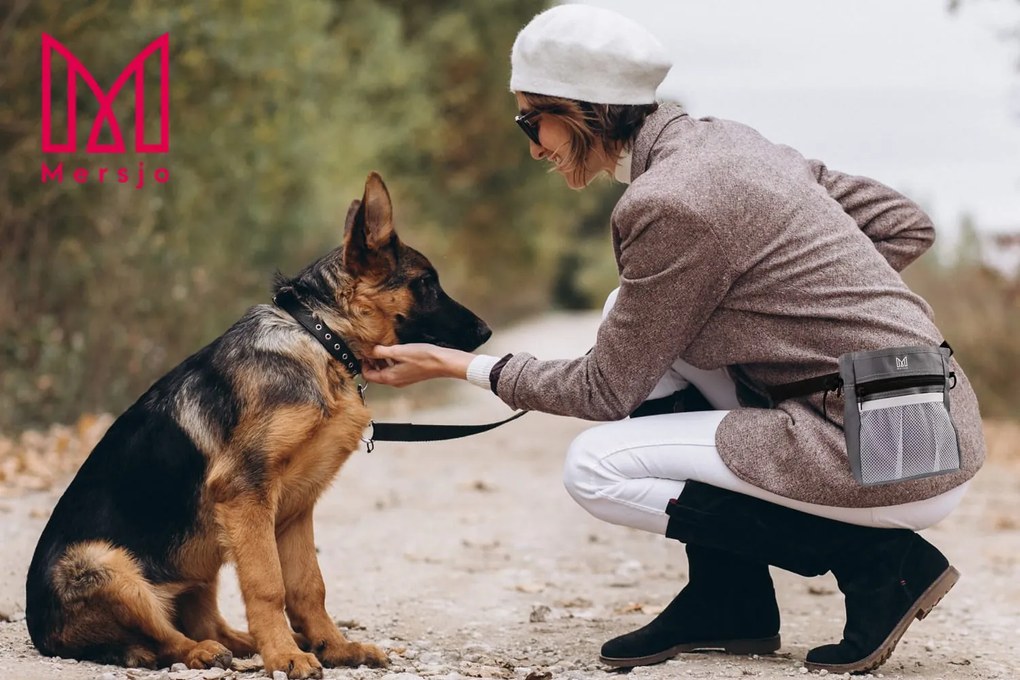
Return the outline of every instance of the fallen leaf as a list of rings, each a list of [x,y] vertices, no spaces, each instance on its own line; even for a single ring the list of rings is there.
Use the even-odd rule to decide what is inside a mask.
[[[996,517],[993,523],[993,528],[997,531],[1010,531],[1020,529],[1020,523],[1014,517],[1007,515],[1001,515]]]
[[[631,602],[613,609],[616,614],[642,613],[645,605],[642,603]]]
[[[335,624],[339,627],[344,628],[351,630],[365,630],[365,626],[361,624],[355,620],[335,620]]]

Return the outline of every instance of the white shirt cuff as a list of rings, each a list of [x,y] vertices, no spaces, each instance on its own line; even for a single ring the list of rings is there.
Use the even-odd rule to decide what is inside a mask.
[[[490,375],[493,368],[500,358],[495,356],[480,354],[473,359],[468,366],[466,378],[470,383],[491,391]]]

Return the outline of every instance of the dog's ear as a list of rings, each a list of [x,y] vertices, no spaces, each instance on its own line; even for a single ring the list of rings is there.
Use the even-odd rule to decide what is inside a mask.
[[[363,198],[351,204],[345,226],[344,249],[344,267],[353,275],[363,274],[372,269],[394,268],[397,248],[397,236],[392,223],[392,206],[389,194],[380,176],[373,171],[367,178]]]
[[[352,226],[357,212],[361,205],[361,200],[355,199],[350,205],[346,214],[343,233],[345,240],[350,231]]]
[[[378,246],[388,242],[395,234],[392,222],[392,205],[389,193],[380,175],[372,171],[366,180],[364,195],[360,204],[365,208],[365,224],[369,237],[369,243]]]

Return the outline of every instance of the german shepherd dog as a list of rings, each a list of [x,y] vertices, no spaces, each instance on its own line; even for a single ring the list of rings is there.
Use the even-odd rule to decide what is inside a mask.
[[[286,310],[262,303],[249,309],[229,330],[157,381],[114,423],[89,456],[57,504],[41,536],[27,576],[27,622],[32,641],[41,653],[132,666],[159,667],[181,662],[192,668],[229,667],[232,658],[261,653],[267,674],[282,670],[291,678],[322,677],[322,666],[384,666],[388,658],[378,647],[346,640],[326,611],[324,587],[313,538],[312,512],[315,502],[359,443],[370,418],[351,375]],[[342,244],[289,280],[278,275],[274,290],[293,294],[314,317],[336,330],[358,357],[373,345],[420,341],[472,351],[492,334],[484,322],[441,290],[435,269],[423,255],[401,242],[393,228],[391,199],[379,175],[368,176],[362,200],[350,204]],[[217,608],[217,574],[226,560],[235,561],[251,634],[230,628]]]

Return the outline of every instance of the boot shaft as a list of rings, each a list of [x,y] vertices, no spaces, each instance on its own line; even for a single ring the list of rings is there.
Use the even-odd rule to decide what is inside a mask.
[[[940,571],[948,564],[938,551],[913,531],[859,526],[813,515],[738,493],[689,480],[678,498],[671,501],[666,510],[670,517],[665,535],[683,542],[712,548],[736,555],[748,561],[769,564],[806,576],[816,576],[832,571],[838,580],[850,582],[870,574],[877,580],[883,581],[905,569],[918,571],[922,581],[929,580],[929,572]]]

